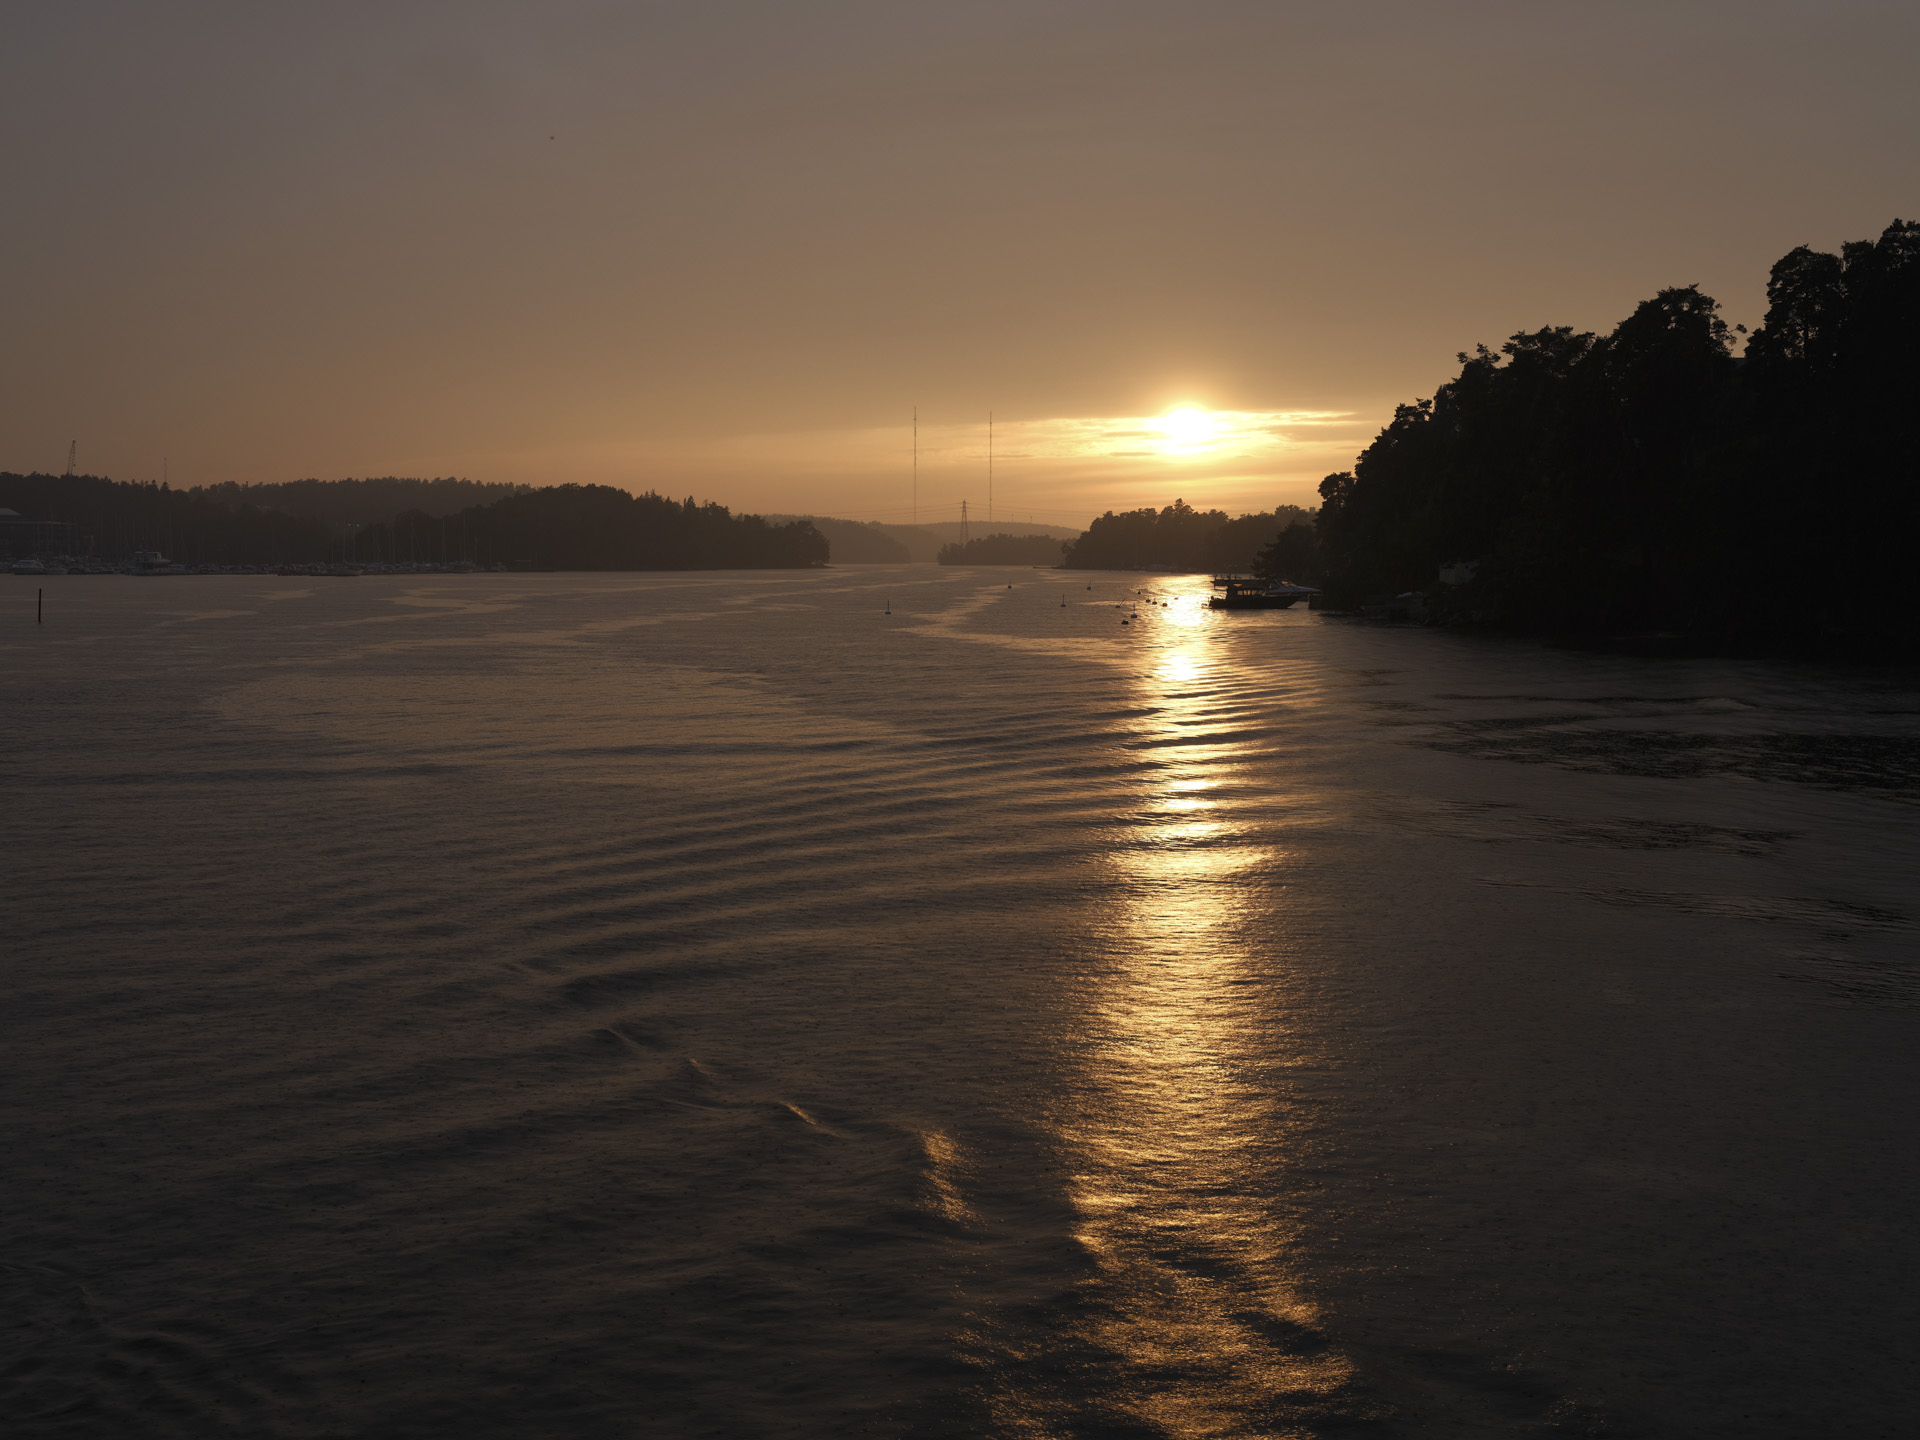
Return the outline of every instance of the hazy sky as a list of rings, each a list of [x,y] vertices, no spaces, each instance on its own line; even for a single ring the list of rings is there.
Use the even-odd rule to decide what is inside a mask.
[[[1659,286],[1699,282],[1749,326],[1761,317],[1766,267],[1795,243],[1831,248],[1920,209],[1920,6],[1909,3],[1080,3],[647,3],[113,4],[9,0],[0,72],[0,469],[60,469],[75,437],[83,470],[181,484],[393,473],[546,482],[585,478],[769,509],[907,518],[910,413],[921,412],[920,519],[986,506],[986,416],[994,412],[996,513],[1075,523],[1106,507],[1186,499],[1238,509],[1307,501],[1403,400],[1433,392],[1460,349],[1552,322],[1605,330]],[[1233,415],[1154,421],[1180,405]]]

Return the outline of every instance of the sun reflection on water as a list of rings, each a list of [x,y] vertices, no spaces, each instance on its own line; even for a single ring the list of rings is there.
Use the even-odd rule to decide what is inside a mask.
[[[1108,1302],[1091,1309],[1084,1336],[1117,1370],[1112,1403],[1135,1424],[1176,1436],[1301,1433],[1350,1377],[1351,1365],[1317,1338],[1314,1307],[1299,1293],[1289,1262],[1287,1230],[1273,1203],[1274,1178],[1284,1165],[1290,1118],[1265,1075],[1286,1044],[1276,979],[1253,940],[1266,874],[1286,864],[1286,854],[1261,841],[1227,799],[1246,760],[1243,721],[1222,717],[1220,659],[1203,610],[1191,606],[1193,628],[1165,634],[1169,648],[1141,685],[1151,718],[1139,744],[1157,757],[1130,832],[1112,858],[1123,903],[1115,922],[1114,968],[1092,996],[1085,1078],[1089,1096],[1064,1137],[1074,1152],[1077,1237],[1096,1264]]]

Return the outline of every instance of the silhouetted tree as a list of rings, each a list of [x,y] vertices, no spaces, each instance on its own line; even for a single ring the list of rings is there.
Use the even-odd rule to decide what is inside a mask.
[[[1552,629],[1674,628],[1747,639],[1908,641],[1903,589],[1920,488],[1920,432],[1909,418],[1920,377],[1920,224],[1896,221],[1877,240],[1848,243],[1837,257],[1797,247],[1772,268],[1767,316],[1738,361],[1716,303],[1693,286],[1659,291],[1603,338],[1562,327],[1515,335],[1496,353],[1479,346],[1433,397],[1401,406],[1352,469],[1322,481],[1317,535],[1335,599],[1415,588],[1440,591],[1441,611]],[[1476,562],[1466,586],[1437,587],[1439,567]]]
[[[1295,505],[1280,505],[1272,512],[1243,515],[1216,526],[1206,533],[1204,567],[1213,573],[1253,571],[1259,568],[1261,557],[1288,528],[1306,526],[1310,536],[1313,519],[1312,512]]]
[[[1207,535],[1229,520],[1223,511],[1199,512],[1179,499],[1158,513],[1150,508],[1116,514],[1110,511],[1095,519],[1084,534],[1069,545],[1062,564],[1069,568],[1118,569],[1155,569],[1173,571],[1197,571],[1207,569]]]
[[[1301,518],[1286,526],[1256,555],[1250,568],[1264,578],[1314,584],[1323,576],[1316,527],[1312,518]]]

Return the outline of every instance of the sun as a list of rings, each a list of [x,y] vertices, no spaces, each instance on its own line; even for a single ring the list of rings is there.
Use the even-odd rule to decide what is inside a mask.
[[[1172,454],[1190,452],[1203,447],[1216,436],[1217,418],[1206,410],[1193,406],[1180,406],[1158,418],[1155,424],[1164,437],[1161,447],[1164,453]]]

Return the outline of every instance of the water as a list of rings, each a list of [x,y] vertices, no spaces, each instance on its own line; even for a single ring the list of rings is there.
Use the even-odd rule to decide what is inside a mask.
[[[23,581],[0,593],[6,856],[1,1046],[0,1411],[14,1436],[1770,1436],[1906,1434],[1914,1409],[1915,872],[1920,700],[1905,677],[1754,664],[1633,660],[1288,612],[1212,615],[1193,579],[918,568],[754,575],[83,579],[52,583],[40,628]]]

